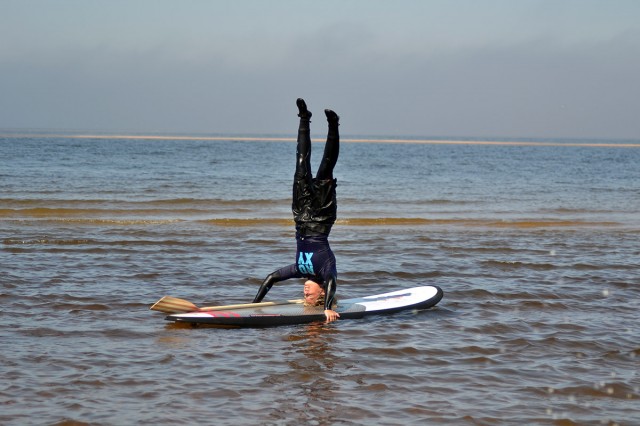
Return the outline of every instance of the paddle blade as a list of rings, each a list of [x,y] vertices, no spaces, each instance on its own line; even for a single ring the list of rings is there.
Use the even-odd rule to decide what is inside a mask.
[[[185,313],[192,312],[200,310],[196,305],[186,300],[169,296],[164,296],[158,301],[149,309],[161,312],[170,314],[177,313]]]

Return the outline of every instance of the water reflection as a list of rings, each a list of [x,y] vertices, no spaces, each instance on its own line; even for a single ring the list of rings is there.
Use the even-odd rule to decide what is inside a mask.
[[[287,368],[285,373],[269,375],[265,380],[272,385],[276,385],[276,390],[281,390],[273,402],[273,410],[271,414],[271,420],[278,422],[285,420],[297,424],[309,424],[326,425],[334,423],[337,417],[335,407],[339,404],[340,394],[339,380],[335,376],[341,372],[336,371],[336,365],[340,364],[340,360],[333,349],[336,342],[335,336],[339,332],[335,325],[319,322],[294,328],[284,339],[290,345],[283,351],[283,357]]]

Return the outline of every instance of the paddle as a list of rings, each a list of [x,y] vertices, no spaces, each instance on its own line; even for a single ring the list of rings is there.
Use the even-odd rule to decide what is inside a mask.
[[[164,296],[149,309],[170,314],[203,311],[225,310],[232,309],[236,309],[250,307],[270,306],[294,303],[304,303],[302,299],[282,301],[241,304],[205,307],[199,308],[194,304],[186,300],[169,296]]]

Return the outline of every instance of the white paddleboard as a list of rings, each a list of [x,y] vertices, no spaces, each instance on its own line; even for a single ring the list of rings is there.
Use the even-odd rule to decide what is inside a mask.
[[[178,323],[203,324],[215,325],[227,327],[261,327],[307,323],[317,321],[325,321],[324,307],[308,307],[301,303],[290,303],[271,306],[253,307],[249,306],[235,309],[203,311],[168,315],[166,320]],[[339,299],[335,309],[340,315],[340,319],[350,319],[361,318],[367,315],[392,313],[405,310],[418,309],[426,309],[436,305],[443,297],[443,291],[438,286],[422,286],[359,298]]]

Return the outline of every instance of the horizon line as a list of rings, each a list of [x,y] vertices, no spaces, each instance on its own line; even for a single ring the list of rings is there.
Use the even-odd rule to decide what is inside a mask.
[[[577,138],[564,138],[567,142],[536,140],[518,140],[514,138],[510,140],[471,139],[467,140],[461,138],[443,139],[425,138],[427,139],[401,137],[397,138],[383,137],[378,138],[372,137],[361,138],[353,137],[340,138],[343,143],[388,143],[411,144],[454,145],[478,145],[501,146],[544,146],[559,147],[563,146],[576,147],[605,147],[628,148],[640,148],[640,143],[568,142]],[[0,137],[6,137],[27,138],[27,137],[85,139],[114,139],[121,140],[125,139],[138,140],[165,140],[188,141],[200,140],[205,141],[236,141],[259,142],[295,142],[297,138],[291,137],[225,136],[192,136],[164,135],[100,134],[34,133],[0,133]]]

